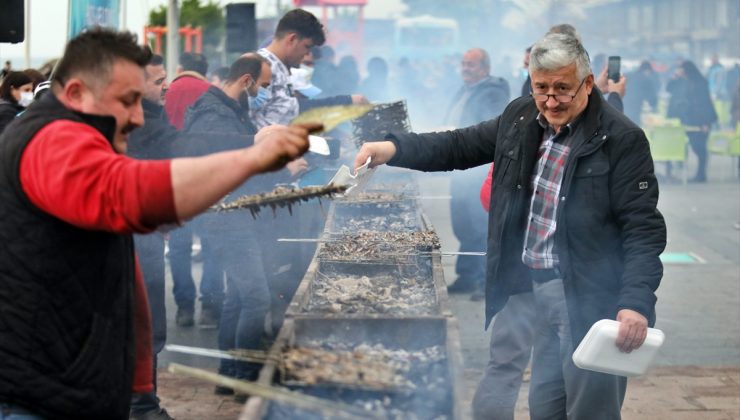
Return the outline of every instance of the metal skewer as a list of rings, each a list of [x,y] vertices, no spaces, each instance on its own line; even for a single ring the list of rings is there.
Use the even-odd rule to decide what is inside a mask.
[[[227,351],[205,348],[177,345],[170,344],[165,346],[165,350],[178,353],[223,359],[235,360],[259,363],[263,363],[269,360],[274,360],[274,358],[270,357],[267,352],[254,350],[247,350],[243,349]]]
[[[370,418],[379,419],[386,418],[382,413],[375,413],[357,408],[343,403],[339,403],[286,390],[282,388],[240,380],[220,375],[206,370],[189,367],[175,363],[171,363],[167,370],[174,374],[179,374],[207,381],[225,387],[231,388],[238,392],[267,399],[296,407],[302,409],[319,411],[326,416],[336,416],[344,419],[359,420]]]

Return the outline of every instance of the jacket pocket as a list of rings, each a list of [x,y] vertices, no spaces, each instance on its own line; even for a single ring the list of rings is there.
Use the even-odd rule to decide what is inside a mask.
[[[610,168],[608,160],[604,159],[589,159],[579,163],[575,173],[575,181],[576,185],[584,196],[591,200],[602,199],[602,194],[607,194],[608,190],[608,176]]]
[[[566,207],[567,221],[569,228],[588,229],[598,229],[604,226],[608,221],[610,212],[609,182],[610,170],[609,162],[605,159],[589,159],[578,163],[568,194],[569,198]]]

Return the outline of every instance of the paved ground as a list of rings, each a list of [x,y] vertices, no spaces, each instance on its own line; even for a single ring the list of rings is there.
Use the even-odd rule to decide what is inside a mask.
[[[658,367],[650,370],[647,375],[630,380],[622,413],[625,420],[725,420],[740,419],[740,368],[712,368],[711,367]],[[159,378],[162,390],[160,396],[169,413],[179,420],[198,420],[202,419],[217,420],[237,419],[242,407],[230,397],[220,397],[213,395],[211,386],[201,381],[172,375],[166,372],[161,372]],[[521,393],[516,415],[517,420],[529,419],[526,405],[527,387],[526,382]],[[465,383],[469,390],[468,397],[472,399],[472,392],[478,379],[479,371],[475,369],[467,369],[465,373]]]
[[[667,339],[653,367],[642,377],[630,379],[622,416],[627,420],[638,419],[740,419],[740,231],[735,226],[740,220],[740,183],[734,180],[730,159],[713,157],[709,185],[661,184],[660,208],[667,220],[669,236],[667,252],[686,252],[698,257],[701,263],[686,265],[666,265],[664,278],[658,293],[658,322],[656,326],[665,332]],[[178,419],[229,419],[238,417],[240,406],[231,399],[212,395],[212,386],[198,381],[176,377],[164,372],[160,376],[160,393],[165,407]],[[488,333],[482,330],[483,303],[470,301],[468,296],[454,295],[450,302],[460,322],[467,394],[470,400],[487,358]],[[170,296],[168,304],[170,332],[169,343],[215,347],[215,330],[179,329],[174,326],[174,304]],[[447,201],[437,199],[424,202],[426,211],[440,235],[444,250],[455,250],[457,246],[449,225],[449,207]],[[447,195],[447,178],[439,175],[426,175],[420,179],[422,195]],[[173,361],[213,369],[217,365],[214,361],[165,353],[161,355],[162,366]],[[526,403],[527,388],[526,383],[522,390],[517,411],[517,419],[528,419]],[[454,258],[445,259],[445,276],[449,283],[454,280]]]

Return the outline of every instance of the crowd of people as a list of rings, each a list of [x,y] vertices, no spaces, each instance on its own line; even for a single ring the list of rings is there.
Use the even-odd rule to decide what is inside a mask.
[[[450,181],[452,226],[462,252],[488,251],[488,257],[458,257],[452,293],[471,293],[474,300],[485,300],[486,323],[493,321],[489,363],[472,402],[475,419],[511,419],[524,370],[532,358],[531,414],[533,418],[618,418],[626,387],[625,378],[579,370],[569,357],[591,323],[606,317],[623,322],[616,345],[626,353],[639,347],[654,319],[655,292],[663,272],[658,256],[665,246],[665,224],[657,208],[657,182],[647,140],[640,127],[644,110],[658,111],[662,81],[648,61],[617,80],[608,79],[604,55],[589,56],[576,29],[560,24],[524,50],[522,87],[500,76],[485,48],[470,49],[441,67],[434,82],[425,81],[409,59],[392,67],[381,57],[370,58],[364,79],[353,56],[336,57],[316,16],[298,8],[285,14],[264,46],[210,72],[203,54],[182,53],[175,79],[168,81],[164,60],[127,33],[93,28],[70,41],[51,75],[31,69],[16,71],[6,62],[0,83],[0,138],[1,182],[0,255],[0,404],[3,411],[30,419],[55,418],[171,419],[156,394],[157,356],[167,340],[165,266],[169,259],[178,328],[218,328],[218,348],[260,350],[280,326],[285,309],[310,261],[315,245],[278,243],[277,237],[318,237],[324,219],[320,208],[308,203],[293,215],[278,210],[274,217],[255,220],[240,214],[206,212],[210,205],[283,185],[325,184],[327,158],[306,154],[309,132],[319,127],[289,125],[300,112],[316,107],[408,99],[410,111],[425,114],[447,131],[423,134],[388,133],[387,141],[366,144],[357,154],[357,164],[372,156],[374,166],[385,163],[428,171],[460,169]],[[707,182],[707,137],[718,121],[713,100],[731,101],[732,123],[740,121],[740,80],[737,67],[726,71],[716,59],[705,76],[690,60],[682,60],[666,84],[668,118],[678,118],[685,127],[699,163],[694,182]],[[223,359],[218,373],[243,380],[256,380],[260,364]],[[195,258],[203,262],[200,282],[192,278]],[[231,388],[215,387],[217,395],[235,394]],[[192,255],[196,238],[200,243],[200,254]],[[427,89],[429,82],[444,88]]]

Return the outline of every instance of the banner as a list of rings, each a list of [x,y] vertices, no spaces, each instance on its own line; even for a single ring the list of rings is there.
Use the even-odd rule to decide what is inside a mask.
[[[70,39],[74,37],[82,31],[87,28],[98,26],[113,28],[118,29],[120,20],[120,0],[69,0],[69,29],[68,34]]]

